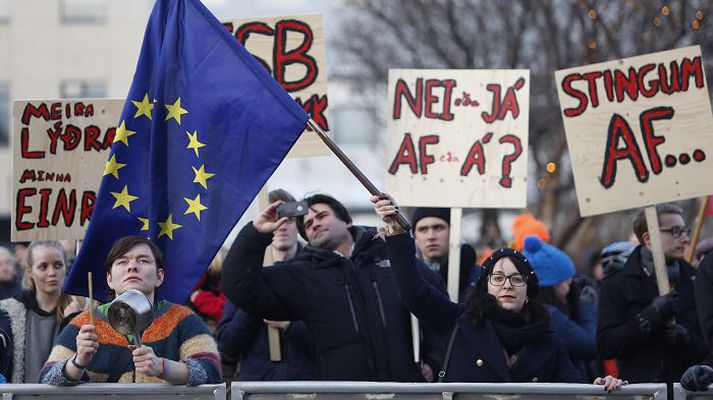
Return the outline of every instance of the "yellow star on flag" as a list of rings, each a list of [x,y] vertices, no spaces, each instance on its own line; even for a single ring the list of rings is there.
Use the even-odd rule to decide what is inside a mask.
[[[111,158],[105,163],[105,169],[102,176],[105,176],[111,174],[117,179],[119,178],[118,174],[118,170],[126,166],[126,164],[116,162],[116,155],[112,154]]]
[[[137,118],[143,115],[152,120],[152,111],[154,106],[149,99],[148,94],[146,94],[141,102],[132,100],[132,103],[138,108],[133,118]]]
[[[196,168],[192,166],[193,172],[194,170],[195,176],[193,182],[194,183],[200,183],[205,189],[209,189],[207,187],[207,179],[211,178],[216,175],[215,174],[206,172],[204,168],[204,165],[201,165],[200,169],[196,169]]]
[[[160,228],[160,233],[159,231],[158,239],[165,235],[169,237],[169,239],[173,240],[173,231],[177,229],[182,227],[182,225],[176,224],[173,223],[171,213],[165,222],[159,222],[158,224]]]
[[[112,208],[115,209],[122,205],[128,212],[131,212],[130,207],[130,203],[139,197],[128,194],[128,188],[126,184],[121,192],[110,192],[115,197],[116,201]]]
[[[165,119],[165,122],[172,118],[174,118],[180,126],[181,120],[181,115],[189,113],[189,112],[181,107],[181,101],[180,96],[173,105],[167,104],[164,106],[168,109],[168,114]]]
[[[149,222],[148,218],[146,218],[138,217],[138,219],[142,224],[141,231],[148,231],[149,229]]]
[[[119,141],[124,143],[128,148],[129,145],[128,140],[128,136],[129,137],[133,135],[137,132],[126,129],[125,122],[126,121],[122,121],[117,129],[115,134],[114,141],[115,143]]]
[[[188,143],[187,149],[193,149],[197,157],[199,157],[199,154],[198,149],[207,145],[198,141],[197,134],[197,130],[192,134],[186,130],[186,134],[188,135],[189,141],[189,145]]]
[[[185,215],[193,213],[196,217],[200,222],[200,212],[209,209],[200,202],[200,194],[198,194],[195,199],[185,198],[184,199],[189,205],[187,209],[184,214]]]

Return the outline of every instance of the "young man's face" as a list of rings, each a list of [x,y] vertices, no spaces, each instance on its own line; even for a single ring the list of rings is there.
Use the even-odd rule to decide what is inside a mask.
[[[284,224],[279,227],[274,233],[272,244],[273,248],[279,251],[287,251],[291,249],[296,245],[298,232],[296,222],[293,217]]]
[[[687,228],[682,216],[677,214],[666,213],[658,216],[662,247],[666,260],[670,261],[684,258],[684,253],[690,242],[690,239],[686,231]],[[650,239],[645,243],[650,250]],[[674,233],[681,234],[676,238]]]
[[[107,274],[107,283],[110,288],[116,292],[117,296],[129,289],[135,289],[139,291],[152,298],[156,288],[161,285],[164,277],[164,273],[163,269],[157,268],[156,262],[150,247],[144,243],[140,243],[131,248],[128,252],[114,260],[110,270]]]
[[[418,221],[415,227],[414,232],[415,241],[418,248],[424,259],[428,261],[435,261],[441,259],[447,255],[449,250],[449,225],[442,219],[435,217],[424,217]]]
[[[348,229],[351,225],[339,219],[331,208],[326,204],[320,202],[309,207],[308,213],[304,218],[304,230],[310,245],[330,250],[335,250],[346,240],[350,234]]]

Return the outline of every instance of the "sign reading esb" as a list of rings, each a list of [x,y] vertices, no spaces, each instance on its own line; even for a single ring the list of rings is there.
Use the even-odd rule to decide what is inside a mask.
[[[323,23],[321,14],[309,15],[243,18],[226,21],[222,23],[233,35],[258,61],[275,79],[302,107],[323,130],[329,130],[328,115],[327,76]],[[314,132],[306,130],[288,154],[288,157],[305,157],[331,154],[329,150]]]
[[[713,167],[713,120],[700,49],[696,46],[558,71],[555,74],[581,216],[586,216],[686,199],[713,193],[713,181],[709,178]]]

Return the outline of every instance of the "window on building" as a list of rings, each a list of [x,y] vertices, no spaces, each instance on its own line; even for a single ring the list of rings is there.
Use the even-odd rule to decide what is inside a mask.
[[[0,24],[9,22],[10,18],[10,0],[0,0]]]
[[[66,80],[61,83],[60,92],[61,98],[104,98],[106,95],[106,84],[102,81],[72,80]]]
[[[9,85],[0,82],[0,146],[7,146],[9,142],[11,127],[11,122],[10,118],[11,112]]]
[[[378,126],[375,120],[375,111],[364,107],[339,107],[330,109],[330,130],[334,134],[333,138],[337,143],[348,144],[376,144]]]
[[[60,15],[63,22],[72,23],[101,23],[106,19],[108,11],[108,0],[61,0],[61,9]]]

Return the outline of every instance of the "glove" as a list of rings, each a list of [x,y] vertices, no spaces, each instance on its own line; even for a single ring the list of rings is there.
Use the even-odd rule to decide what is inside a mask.
[[[678,299],[676,292],[673,291],[665,295],[655,298],[651,304],[643,309],[637,316],[637,321],[639,325],[639,329],[643,332],[649,332],[664,325],[665,321],[671,318],[675,315],[675,311]]]
[[[597,303],[597,295],[596,290],[593,286],[589,285],[584,285],[579,292],[579,297],[578,299],[579,303],[588,303],[596,305]]]
[[[665,341],[667,346],[674,347],[678,347],[687,344],[691,343],[691,337],[690,333],[688,329],[682,325],[678,324],[671,323],[666,325],[665,332]]]
[[[689,391],[707,391],[708,386],[713,380],[713,368],[707,365],[693,365],[686,370],[681,378],[681,384],[683,388]]]

